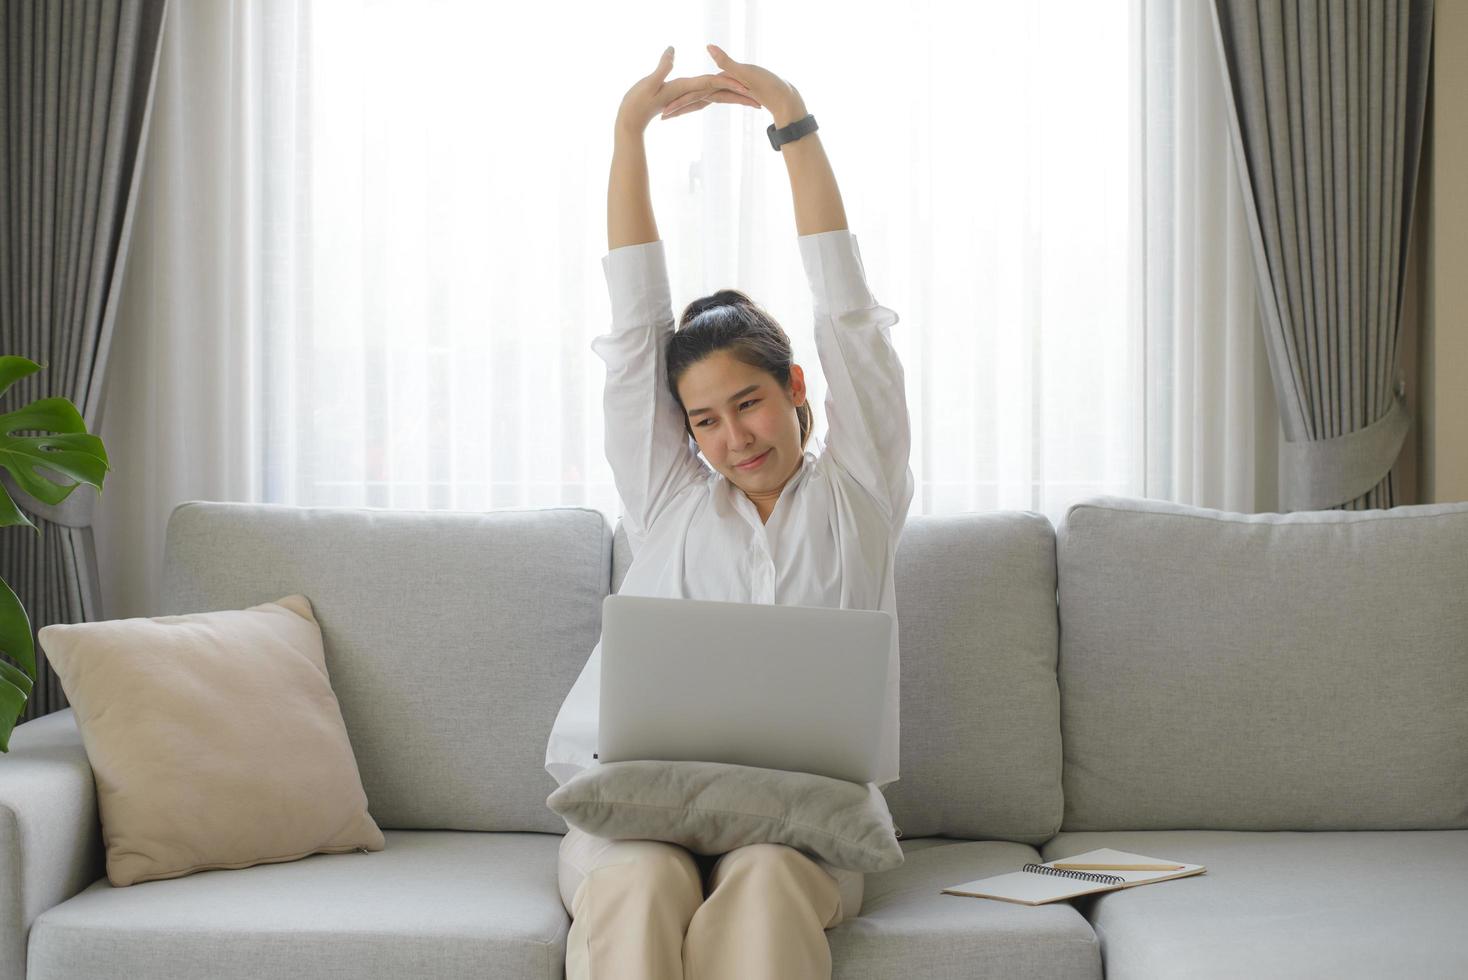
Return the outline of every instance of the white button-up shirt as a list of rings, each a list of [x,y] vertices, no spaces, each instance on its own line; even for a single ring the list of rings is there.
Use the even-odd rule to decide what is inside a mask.
[[[612,330],[591,343],[606,365],[605,449],[624,508],[623,522],[634,555],[619,594],[735,602],[885,610],[895,615],[894,555],[915,487],[909,463],[910,433],[903,369],[888,334],[899,315],[876,302],[868,287],[855,236],[843,229],[799,237],[799,247],[813,297],[816,346],[826,384],[827,438],[819,453],[804,452],[801,467],[784,487],[766,524],[747,495],[704,461],[684,428],[684,414],[666,386],[664,346],[674,328],[663,241],[615,248],[602,259],[611,297]],[[599,641],[561,708],[547,746],[545,769],[561,784],[596,762],[601,646]],[[895,635],[888,670],[878,787],[899,778],[899,655]]]

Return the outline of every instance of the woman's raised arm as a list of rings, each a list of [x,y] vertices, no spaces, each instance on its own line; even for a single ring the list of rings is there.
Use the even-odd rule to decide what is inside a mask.
[[[659,238],[652,212],[643,135],[646,125],[669,100],[691,92],[717,93],[731,101],[747,99],[729,87],[739,84],[718,76],[662,81],[672,66],[672,49],[666,51],[655,74],[638,81],[627,94],[618,113],[608,201],[609,253],[602,259],[611,299],[612,325],[610,331],[593,339],[592,349],[607,365],[604,394],[605,450],[624,509],[627,530],[635,551],[665,505],[690,483],[706,479],[710,471],[700,459],[685,428],[685,417],[665,381],[665,345],[674,328],[664,244]]]
[[[673,65],[673,47],[664,52],[655,71],[634,84],[625,95],[617,113],[614,147],[608,193],[608,231],[609,249],[655,241],[659,238],[652,207],[647,162],[643,137],[647,124],[671,102],[690,95],[697,95],[709,101],[735,102],[755,106],[759,104],[749,97],[743,84],[720,73],[665,81]]]
[[[798,236],[804,236],[848,228],[847,219],[836,179],[817,132],[780,146],[791,182]],[[706,46],[714,61],[722,70],[719,77],[731,78],[743,84],[754,105],[768,109],[777,128],[783,128],[807,116],[806,104],[795,86],[759,65],[736,62],[715,44]],[[736,101],[731,99],[710,97],[707,93],[696,91],[669,101],[661,118],[669,118],[702,108],[713,101]]]
[[[632,133],[619,127],[616,134],[609,181],[607,211],[608,249],[614,250],[620,247],[657,241],[659,236],[651,201],[647,161],[642,131]]]
[[[900,321],[896,312],[878,303],[867,284],[855,235],[850,233],[834,173],[815,132],[780,147],[790,175],[800,250],[812,291],[817,351],[827,383],[825,452],[878,502],[898,532],[910,506],[915,484],[909,463],[911,437],[903,368],[889,332]],[[778,129],[805,117],[807,109],[796,87],[761,66],[733,61],[722,49],[710,43],[708,50],[725,75],[744,83],[758,103],[769,110]],[[701,109],[713,101],[696,92],[671,102],[662,115],[666,119]]]

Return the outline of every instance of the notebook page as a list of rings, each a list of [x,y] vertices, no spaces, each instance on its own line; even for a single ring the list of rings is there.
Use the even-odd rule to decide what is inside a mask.
[[[1119,886],[1094,883],[1032,872],[1019,871],[968,882],[942,889],[943,893],[996,899],[1030,905],[1042,904],[1096,892],[1113,890]]]

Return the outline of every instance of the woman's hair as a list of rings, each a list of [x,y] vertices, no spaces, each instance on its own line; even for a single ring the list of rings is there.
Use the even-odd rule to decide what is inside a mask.
[[[684,425],[690,437],[694,435],[678,387],[679,381],[689,368],[712,354],[727,350],[736,360],[769,373],[783,388],[789,385],[793,355],[789,337],[777,322],[751,298],[739,290],[724,289],[689,303],[680,318],[677,330],[668,338],[665,354],[667,383],[675,400],[684,411]],[[806,445],[814,425],[809,398],[796,408],[802,448]]]

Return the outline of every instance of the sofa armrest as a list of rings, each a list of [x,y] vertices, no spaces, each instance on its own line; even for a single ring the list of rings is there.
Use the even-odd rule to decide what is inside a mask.
[[[43,912],[73,896],[105,874],[105,853],[97,808],[94,779],[72,709],[68,708],[17,726],[12,732],[9,753],[0,756],[0,980],[25,980],[27,939],[31,925]]]

